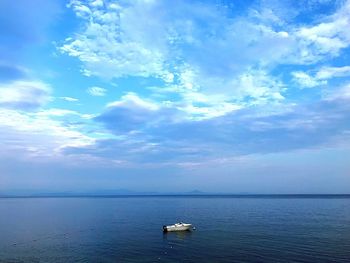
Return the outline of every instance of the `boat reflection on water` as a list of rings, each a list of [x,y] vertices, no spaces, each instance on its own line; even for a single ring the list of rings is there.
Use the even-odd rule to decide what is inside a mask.
[[[191,231],[176,231],[172,232],[163,232],[163,239],[168,240],[173,240],[174,238],[183,240],[192,236],[193,232]]]

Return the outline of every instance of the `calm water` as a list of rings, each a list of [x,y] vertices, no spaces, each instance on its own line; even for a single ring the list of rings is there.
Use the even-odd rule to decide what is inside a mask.
[[[114,198],[0,198],[0,262],[313,262],[350,262],[350,198],[251,198],[217,197],[118,197]],[[177,221],[192,222],[198,229],[192,233],[175,233],[163,234],[161,230],[163,224],[169,224]]]

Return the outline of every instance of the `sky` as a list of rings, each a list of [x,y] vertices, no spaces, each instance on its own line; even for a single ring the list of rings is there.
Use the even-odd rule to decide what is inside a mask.
[[[95,192],[123,189],[146,192],[183,192],[195,190],[213,193],[350,193],[350,1],[310,0],[291,1],[261,0],[201,0],[132,0],[70,0],[0,0],[0,193]]]

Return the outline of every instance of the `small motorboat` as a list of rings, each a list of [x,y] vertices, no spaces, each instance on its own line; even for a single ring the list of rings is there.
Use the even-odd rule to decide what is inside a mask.
[[[196,229],[191,225],[193,224],[188,224],[180,222],[173,225],[166,226],[165,224],[163,227],[163,232],[182,231],[191,231]]]

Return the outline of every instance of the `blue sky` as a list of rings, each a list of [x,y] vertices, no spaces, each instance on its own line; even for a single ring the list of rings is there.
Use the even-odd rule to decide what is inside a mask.
[[[190,191],[196,189],[209,192],[236,193],[350,193],[350,1],[307,0],[295,1],[217,1],[163,1],[151,0],[117,1],[1,0],[0,8],[0,192],[32,191],[37,192],[89,192],[102,190],[127,189],[138,191]]]

